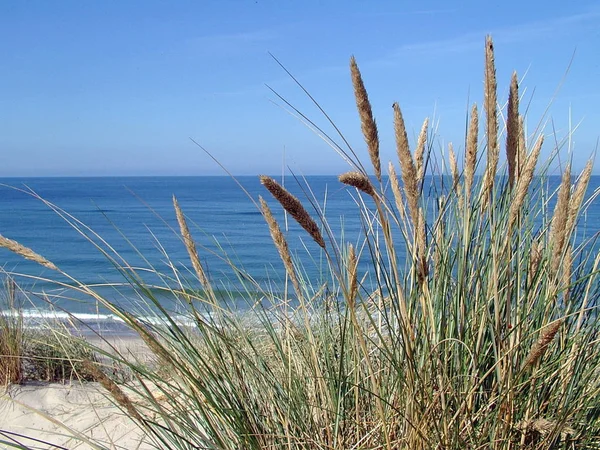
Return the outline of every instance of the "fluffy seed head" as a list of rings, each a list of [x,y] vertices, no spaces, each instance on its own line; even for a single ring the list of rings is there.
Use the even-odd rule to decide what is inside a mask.
[[[110,393],[113,398],[127,413],[131,417],[141,423],[144,421],[131,400],[123,390],[99,368],[97,364],[89,360],[83,362],[84,368]]]
[[[352,171],[341,174],[338,178],[341,183],[352,186],[361,191],[371,196],[375,197],[375,191],[373,187],[371,182],[367,176],[359,172]]]
[[[260,196],[259,200],[261,205],[261,209],[269,228],[272,239],[277,249],[294,288],[299,298],[301,298],[302,294],[296,272],[293,265],[292,260],[287,241],[271,211],[264,199]]]
[[[580,175],[572,195],[569,207],[569,215],[566,228],[567,232],[571,232],[579,214],[579,212],[583,202],[590,178],[592,172],[593,164],[592,160],[589,160],[584,169]]]
[[[534,365],[545,353],[549,345],[552,341],[559,330],[564,320],[560,319],[553,322],[546,326],[541,332],[540,336],[530,351],[524,363],[524,367],[529,367]]]
[[[508,103],[506,130],[507,134],[506,141],[506,151],[508,164],[509,178],[509,183],[511,187],[514,185],[515,180],[518,175],[518,158],[519,136],[519,103],[518,82],[517,73],[513,71],[510,88]]]
[[[409,147],[406,130],[402,114],[398,103],[393,103],[394,115],[395,133],[398,157],[400,162],[405,193],[413,224],[416,228],[418,221],[418,200],[419,196],[417,172]]]
[[[12,240],[0,235],[0,247],[5,248],[18,255],[24,258],[35,262],[47,268],[58,271],[59,269],[51,262],[45,258],[35,252],[29,248],[22,245],[16,241]]]
[[[370,102],[362,78],[360,71],[354,57],[352,57],[350,63],[351,74],[357,107],[361,122],[361,128],[367,145],[368,151],[377,179],[381,182],[381,166],[379,152],[379,143],[378,132],[376,122],[373,116]]]
[[[466,194],[468,200],[473,183],[477,159],[478,133],[478,113],[477,106],[474,104],[471,111],[471,116],[468,129],[467,136],[464,173]]]
[[[325,248],[325,242],[316,223],[308,213],[299,200],[273,179],[264,175],[260,177],[261,183],[296,221],[302,228],[304,228],[320,247]]]
[[[195,243],[188,228],[187,222],[175,196],[173,196],[173,203],[178,223],[180,227],[180,232],[184,240],[184,243],[191,261],[193,267],[199,280],[203,287],[208,287],[208,280],[199,258]]]
[[[516,191],[510,206],[509,213],[508,227],[511,229],[515,222],[518,216],[531,183],[544,140],[543,135],[540,135],[535,145],[524,166],[522,175],[519,177],[516,189]]]
[[[423,124],[418,138],[417,145],[415,152],[415,164],[417,172],[417,180],[418,184],[422,183],[424,176],[425,169],[424,164],[424,154],[426,145],[427,137],[428,122],[428,118],[426,118]]]
[[[494,47],[491,37],[487,35],[485,49],[485,69],[484,92],[484,107],[486,115],[487,156],[487,165],[484,177],[482,194],[485,202],[493,188],[499,157],[498,146],[498,128],[497,105],[497,87],[494,54]]]

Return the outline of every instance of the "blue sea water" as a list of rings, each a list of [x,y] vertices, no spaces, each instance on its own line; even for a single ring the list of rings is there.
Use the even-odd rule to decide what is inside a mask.
[[[286,223],[280,208],[260,184],[258,177],[237,177],[246,192],[230,177],[104,177],[100,178],[56,178],[0,179],[0,234],[21,243],[47,258],[75,279],[83,283],[123,283],[123,277],[107,257],[88,239],[68,222],[76,219],[90,228],[83,230],[96,242],[101,242],[88,231],[96,232],[109,246],[102,244],[104,250],[112,248],[129,264],[136,267],[151,267],[166,274],[172,273],[168,264],[174,264],[178,267],[189,266],[189,259],[179,234],[172,201],[174,194],[186,215],[204,265],[216,286],[225,290],[236,281],[236,273],[223,258],[223,252],[261,285],[276,284],[282,275],[278,255],[272,243],[267,226],[253,201],[260,195],[266,197],[282,226]],[[361,222],[352,192],[341,185],[334,176],[309,176],[306,185],[290,177],[285,180],[286,186],[300,198],[311,197],[323,209],[338,238],[343,228],[346,240],[357,242],[361,234]],[[26,289],[46,294],[62,308],[79,313],[94,312],[93,305],[53,297],[66,291],[44,277],[56,279],[56,274],[0,248],[0,266],[5,272],[26,275],[18,280]],[[325,265],[319,258],[318,246],[289,218],[289,241],[292,252],[297,253],[305,265],[306,276],[315,282]],[[600,230],[600,202],[596,202],[587,212],[585,235],[589,236]],[[127,299],[126,289],[104,288],[104,295]],[[72,216],[63,217],[40,199],[24,191],[30,190]],[[592,177],[588,195],[600,186],[600,177]],[[561,179],[555,178],[550,183],[556,186]],[[160,284],[160,280],[149,277],[150,281]],[[45,301],[34,298],[41,307]],[[72,280],[62,279],[64,283],[73,284]]]

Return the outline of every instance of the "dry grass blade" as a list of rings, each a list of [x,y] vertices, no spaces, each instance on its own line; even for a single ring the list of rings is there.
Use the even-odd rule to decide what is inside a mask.
[[[510,206],[509,213],[508,227],[511,229],[515,222],[518,216],[528,191],[530,183],[533,178],[534,173],[544,140],[543,135],[540,135],[535,145],[524,166],[522,174],[519,178],[516,189],[516,192]]]
[[[192,265],[201,284],[204,288],[208,287],[209,283],[199,258],[195,243],[190,232],[185,218],[175,196],[173,196],[173,203],[178,223],[180,227],[180,232],[184,240],[184,243],[191,261]]]
[[[478,110],[476,105],[473,105],[467,134],[467,138],[465,158],[464,176],[465,180],[465,189],[467,193],[467,198],[469,198],[471,189],[473,184],[475,171],[477,160],[478,132],[479,125],[478,120]]]
[[[506,130],[507,134],[506,141],[506,151],[508,164],[509,178],[509,186],[514,186],[515,180],[518,176],[519,170],[518,162],[519,140],[520,129],[519,122],[519,98],[517,73],[513,71],[510,88],[508,103],[507,119]]]
[[[395,134],[397,146],[397,152],[401,168],[405,193],[413,225],[417,226],[419,213],[418,202],[419,194],[416,168],[410,151],[408,141],[405,125],[401,111],[398,103],[393,103],[394,115]]]
[[[16,241],[12,240],[0,235],[0,247],[5,248],[18,255],[24,258],[35,262],[47,268],[58,271],[59,269],[51,262],[45,258],[35,252],[29,248],[22,245]]]
[[[572,232],[574,226],[586,192],[591,175],[593,166],[593,161],[589,159],[584,169],[580,175],[570,200],[568,218],[566,228],[568,233]]]
[[[367,176],[359,172],[347,172],[340,175],[338,178],[341,183],[352,186],[361,191],[373,197],[375,196],[375,191],[373,186],[371,182]]]
[[[418,184],[421,184],[424,178],[425,171],[424,160],[424,155],[426,146],[427,136],[428,122],[428,118],[426,118],[423,124],[418,138],[417,145],[415,152],[415,163],[417,172],[417,176]]]
[[[299,298],[302,296],[302,292],[300,288],[300,284],[295,270],[293,264],[287,241],[283,233],[266,202],[262,197],[259,197],[262,212],[268,225],[272,239],[277,249],[294,288]]]
[[[295,219],[298,224],[303,227],[321,248],[325,249],[325,242],[319,229],[316,223],[308,213],[299,200],[273,179],[270,177],[262,175],[259,179],[263,185],[292,217]]]
[[[541,333],[540,336],[533,346],[525,360],[523,367],[531,367],[542,357],[562,325],[563,321],[562,319],[553,322],[546,326]]]
[[[368,148],[368,152],[377,178],[381,183],[381,166],[379,152],[379,143],[378,132],[376,122],[373,116],[372,109],[362,78],[360,71],[354,57],[352,57],[350,63],[351,74],[357,107],[361,122],[361,128]]]
[[[485,69],[484,92],[484,108],[486,115],[487,156],[487,165],[484,178],[482,195],[487,198],[492,190],[496,173],[499,158],[498,143],[498,128],[497,105],[497,86],[494,55],[494,47],[491,37],[487,35],[485,49]]]
[[[551,273],[556,274],[562,258],[562,254],[567,237],[566,234],[566,229],[569,211],[570,193],[571,168],[568,164],[562,176],[562,181],[559,189],[557,201],[552,219],[550,231],[550,241],[552,248]]]

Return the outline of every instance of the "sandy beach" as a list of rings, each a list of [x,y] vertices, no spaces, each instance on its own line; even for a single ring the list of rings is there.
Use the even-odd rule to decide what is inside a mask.
[[[107,391],[98,383],[72,380],[64,383],[27,383],[23,385],[11,385],[4,389],[0,396],[0,441],[19,443],[27,448],[44,449],[56,448],[77,449],[106,448],[111,449],[139,449],[154,448],[143,440],[143,433],[135,422],[122,413],[120,409],[112,403]],[[149,358],[149,354],[141,340],[128,336],[111,336],[104,341],[98,337],[89,339],[94,346],[107,350],[112,346],[120,351],[125,357],[134,356],[139,359]],[[0,448],[10,448],[5,445],[0,444]]]

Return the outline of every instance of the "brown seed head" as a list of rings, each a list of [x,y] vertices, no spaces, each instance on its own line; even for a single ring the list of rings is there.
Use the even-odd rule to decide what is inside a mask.
[[[518,175],[518,154],[520,126],[519,125],[519,103],[518,82],[517,73],[513,72],[511,82],[508,102],[507,121],[506,128],[507,126],[506,148],[509,176],[509,186],[513,186]]]
[[[381,166],[379,152],[379,143],[378,132],[376,122],[373,116],[370,102],[362,78],[360,71],[354,57],[351,57],[350,66],[352,79],[357,107],[361,122],[361,128],[367,145],[368,151],[377,179],[381,182]]]
[[[113,398],[127,413],[130,417],[142,423],[144,420],[131,400],[123,390],[97,366],[98,364],[86,359],[83,363],[84,369],[92,375],[102,386],[105,389],[110,393]]]
[[[593,164],[592,160],[589,160],[584,169],[580,175],[572,195],[569,207],[569,215],[566,228],[567,232],[572,232],[575,222],[576,221],[580,211],[592,172]]]
[[[529,367],[534,365],[545,353],[549,345],[552,341],[559,330],[563,322],[563,318],[553,322],[546,326],[541,332],[540,336],[530,351],[524,362],[524,367]]]
[[[261,205],[261,209],[269,228],[272,239],[277,249],[294,288],[299,298],[302,298],[302,293],[297,275],[293,265],[292,260],[287,241],[271,211],[264,199],[260,196],[259,200]]]
[[[467,134],[467,138],[465,158],[465,166],[464,171],[466,195],[467,195],[467,203],[470,196],[470,192],[473,184],[475,171],[477,160],[478,132],[478,113],[477,106],[474,104],[471,111],[471,116]]]
[[[428,118],[426,118],[423,124],[418,138],[417,145],[415,152],[415,164],[417,172],[417,182],[418,184],[422,183],[424,176],[425,169],[424,164],[424,154],[426,145],[427,137],[428,122]]]
[[[359,172],[351,171],[340,175],[338,178],[341,183],[352,186],[361,191],[373,197],[375,196],[375,191],[371,182],[367,176]]]
[[[201,284],[204,288],[208,288],[208,280],[199,258],[195,244],[188,227],[184,214],[183,214],[175,196],[173,196],[173,203],[178,223],[180,227],[180,232],[184,240],[184,243],[191,261],[192,265]]]
[[[499,156],[498,147],[498,128],[497,105],[497,87],[494,54],[494,48],[491,36],[487,36],[485,47],[485,69],[484,92],[484,107],[486,115],[487,159],[487,164],[484,176],[482,195],[486,202],[493,187],[496,173]]]
[[[561,262],[564,246],[567,240],[566,231],[566,227],[569,213],[571,168],[569,163],[564,171],[561,184],[559,189],[557,202],[555,208],[551,224],[550,233],[550,240],[552,247],[551,274],[556,274]]]
[[[405,193],[413,224],[416,228],[418,221],[418,201],[419,195],[417,173],[413,159],[410,152],[406,130],[402,114],[398,103],[393,103],[394,112],[395,134],[397,146],[397,152],[401,167]]]
[[[311,217],[298,199],[290,193],[273,179],[264,175],[260,177],[260,181],[265,187],[282,206],[296,221],[302,228],[304,228],[320,247],[325,248],[325,242],[316,223]]]
[[[531,183],[544,140],[543,135],[540,135],[535,145],[524,166],[522,175],[519,178],[517,184],[516,191],[510,206],[509,213],[508,227],[511,229],[515,222],[518,216]]]
[[[59,269],[51,262],[45,258],[35,252],[29,248],[22,245],[16,241],[12,240],[0,235],[0,247],[5,248],[18,255],[24,258],[35,262],[47,268],[58,271]]]

